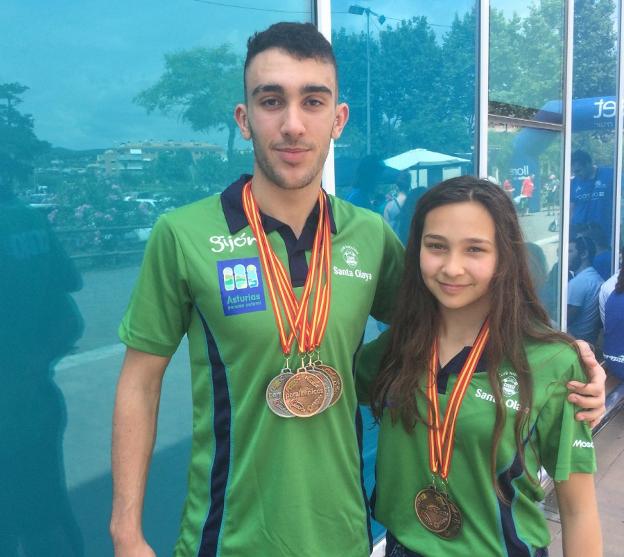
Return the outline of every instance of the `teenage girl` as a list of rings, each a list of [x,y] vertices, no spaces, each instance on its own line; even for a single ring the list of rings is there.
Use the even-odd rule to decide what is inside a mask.
[[[602,556],[601,537],[594,487],[595,458],[590,428],[574,418],[574,406],[566,400],[568,380],[584,380],[584,373],[570,337],[553,330],[531,282],[523,239],[514,207],[503,189],[485,180],[464,176],[445,181],[427,192],[417,204],[406,252],[406,267],[385,358],[372,390],[371,409],[380,423],[374,517],[387,528],[387,557],[546,556],[551,537],[538,503],[545,497],[538,478],[542,465],[554,480],[562,526],[564,556]]]

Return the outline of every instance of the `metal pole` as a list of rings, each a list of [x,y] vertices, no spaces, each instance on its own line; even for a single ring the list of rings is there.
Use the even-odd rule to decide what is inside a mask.
[[[564,59],[563,118],[563,162],[561,212],[560,211],[561,226],[559,263],[560,297],[560,323],[562,331],[567,331],[567,322],[568,318],[567,311],[568,287],[570,212],[571,178],[571,154],[572,132],[572,104],[573,70],[574,30],[574,2],[564,2],[564,31]]]
[[[314,5],[314,11],[313,13],[318,30],[324,35],[329,42],[331,42],[331,11],[330,0],[317,0]],[[334,154],[334,140],[330,140],[330,146],[327,157],[323,169],[322,181],[323,187],[328,193],[335,194],[335,177]]]
[[[473,169],[477,176],[485,178],[488,176],[488,135],[489,123],[488,118],[489,108],[489,60],[490,38],[489,26],[490,4],[489,0],[480,0],[479,5],[477,51],[478,62],[477,85],[477,100],[476,153],[476,164]]]
[[[370,102],[370,32],[370,9],[366,9],[367,25],[367,39],[366,46],[367,68],[367,75],[366,98],[367,120],[367,154],[371,154],[371,118],[370,109],[371,111]]]
[[[624,51],[624,3],[620,0],[618,8],[618,57],[617,78],[618,86],[616,97],[617,101],[616,140],[615,185],[613,196],[613,229],[612,242],[613,250],[612,267],[617,273],[619,269],[619,254],[621,245],[621,241],[622,195],[623,188],[622,179],[622,175],[624,162],[623,158],[624,154],[624,116],[623,112],[624,86],[624,61],[622,58]]]

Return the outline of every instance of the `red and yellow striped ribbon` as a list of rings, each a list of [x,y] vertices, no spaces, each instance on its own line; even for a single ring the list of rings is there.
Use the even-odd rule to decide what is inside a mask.
[[[427,394],[429,400],[428,415],[429,459],[432,473],[437,474],[444,480],[448,478],[454,445],[455,428],[459,411],[463,400],[479,360],[482,355],[489,336],[489,324],[487,319],[483,325],[460,372],[450,395],[444,417],[440,417],[440,412],[437,389],[438,359],[438,339],[434,343],[431,354],[428,373]]]
[[[252,194],[250,181],[243,187],[243,208],[257,243],[278,330],[280,342],[284,354],[290,354],[293,341],[297,338],[300,353],[306,353],[319,346],[326,328],[331,290],[330,285],[331,239],[331,229],[329,219],[328,202],[323,191],[319,192],[319,216],[310,259],[308,272],[300,300],[297,299],[284,266],[275,253],[262,227],[259,209]],[[310,320],[308,316],[311,296],[313,291],[315,295]],[[290,329],[290,333],[285,332],[287,323]],[[286,319],[285,323],[282,313],[282,308]]]

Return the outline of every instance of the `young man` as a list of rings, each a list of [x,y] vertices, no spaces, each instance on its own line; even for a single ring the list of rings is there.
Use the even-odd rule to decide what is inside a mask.
[[[254,141],[254,177],[243,177],[224,192],[163,216],[152,233],[138,284],[119,332],[128,349],[119,381],[114,420],[113,447],[114,498],[111,525],[116,557],[149,557],[155,555],[142,535],[141,514],[148,467],[155,436],[155,425],[163,373],[182,336],[187,333],[192,366],[193,412],[193,443],[188,492],[175,556],[232,556],[367,557],[371,549],[362,479],[357,410],[352,364],[369,314],[387,322],[402,270],[403,248],[382,217],[321,193],[321,173],[331,139],[338,139],[348,118],[348,106],[337,102],[336,66],[331,46],[311,24],[279,23],[250,39],[245,67],[245,103],[237,106],[234,115],[244,138]],[[288,290],[292,286],[297,299],[310,296],[310,333],[316,335],[328,308],[329,316],[317,357],[336,370],[343,392],[332,406],[312,417],[289,417],[283,406],[294,401],[280,394],[276,410],[274,380],[282,380],[281,368],[299,366],[296,343],[304,342],[308,330],[294,319],[297,336],[290,361],[285,359],[289,337]],[[329,289],[301,289],[309,275],[330,272],[331,292],[324,304],[315,304]],[[327,225],[322,242],[331,237],[331,261],[314,258],[318,220]],[[581,405],[599,408],[591,416],[602,414],[604,371],[597,369],[598,384],[584,388],[599,394]],[[289,395],[315,396],[326,388],[312,383]],[[279,275],[277,260],[288,269]]]

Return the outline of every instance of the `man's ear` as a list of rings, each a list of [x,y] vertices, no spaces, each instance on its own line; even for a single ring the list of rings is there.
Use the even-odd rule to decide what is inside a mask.
[[[235,107],[234,116],[235,121],[236,121],[242,136],[244,139],[249,140],[251,137],[251,129],[249,125],[247,110],[247,106],[241,103]]]
[[[345,126],[349,118],[349,106],[345,103],[340,103],[336,105],[336,113],[331,135],[332,139],[336,140],[340,137]]]

